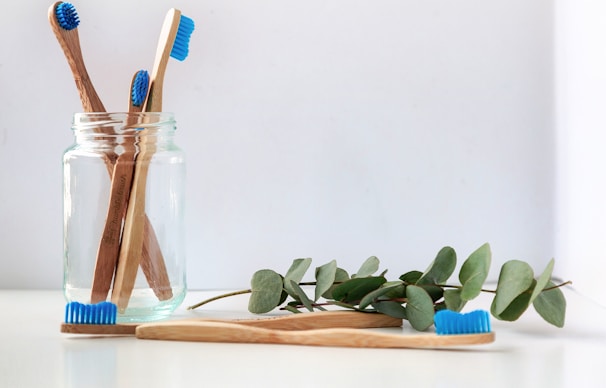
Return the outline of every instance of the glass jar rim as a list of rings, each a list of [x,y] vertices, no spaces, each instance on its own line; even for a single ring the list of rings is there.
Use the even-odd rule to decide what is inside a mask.
[[[176,129],[176,121],[172,112],[81,112],[74,113],[72,123],[72,130],[80,132],[98,131],[105,132],[103,128],[111,128],[115,131],[123,133],[126,132],[139,131],[145,129],[151,129],[155,130],[162,129]]]

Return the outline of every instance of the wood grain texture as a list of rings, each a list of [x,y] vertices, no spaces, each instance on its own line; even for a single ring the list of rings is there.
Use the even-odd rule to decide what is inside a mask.
[[[234,323],[214,322],[207,321],[199,322],[170,322],[140,325],[136,329],[136,337],[142,339],[169,340],[203,342],[258,343],[345,347],[370,348],[446,348],[456,346],[476,345],[493,342],[495,337],[494,333],[454,335],[417,334],[413,335],[391,334],[354,328],[331,328],[293,331],[281,330],[272,330],[263,328],[246,326]]]
[[[83,58],[79,38],[78,29],[66,30],[61,27],[57,21],[55,13],[57,6],[63,2],[59,1],[49,7],[48,16],[51,27],[63,51],[72,72],[80,97],[84,112],[106,112],[105,108],[95,89],[89,76]]]
[[[330,311],[326,312],[305,313],[266,318],[234,320],[221,320],[198,318],[168,321],[166,322],[193,322],[202,321],[231,323],[274,330],[302,330],[328,328],[364,328],[397,327],[402,326],[402,320],[378,313],[364,313],[352,311]],[[135,335],[135,328],[142,324],[91,325],[62,323],[60,332],[76,334],[122,335],[126,334]]]
[[[162,101],[164,77],[172,49],[178,30],[180,22],[181,14],[179,10],[172,8],[166,14],[159,38],[154,62],[151,75],[149,91],[144,110],[148,112],[158,112],[162,111]]]

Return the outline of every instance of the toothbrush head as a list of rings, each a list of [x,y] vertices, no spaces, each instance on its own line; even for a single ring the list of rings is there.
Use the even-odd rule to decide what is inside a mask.
[[[79,24],[79,18],[76,10],[74,6],[70,3],[63,2],[58,4],[55,10],[55,14],[57,21],[61,28],[67,30],[71,30],[77,28]]]
[[[170,55],[172,57],[180,61],[186,60],[189,52],[189,43],[192,32],[194,31],[195,25],[193,20],[187,16],[181,15],[178,29]]]
[[[141,70],[136,73],[135,78],[132,84],[131,91],[131,102],[133,106],[138,107],[142,106],[146,99],[148,91],[149,85],[149,77],[148,72],[144,70]]]
[[[102,302],[95,304],[84,304],[76,302],[71,302],[66,305],[65,314],[65,323],[74,324],[116,324],[117,308],[115,304],[108,302]]]
[[[489,312],[482,310],[477,310],[464,314],[449,310],[440,310],[434,314],[434,322],[437,335],[442,335],[465,334],[470,334],[489,333],[491,330]]]

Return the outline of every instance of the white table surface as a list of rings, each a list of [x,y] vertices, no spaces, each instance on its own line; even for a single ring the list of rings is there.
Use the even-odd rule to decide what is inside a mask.
[[[543,322],[533,309],[515,323],[492,321],[497,340],[491,344],[451,350],[369,349],[254,344],[197,343],[141,340],[130,337],[97,337],[66,335],[59,332],[65,304],[61,291],[21,291],[1,290],[0,303],[4,316],[0,324],[0,387],[79,387],[271,387],[275,386],[298,387],[491,387],[606,387],[606,310],[571,290],[564,291],[568,302],[567,322],[565,329],[557,329]],[[175,317],[237,318],[251,316],[246,310],[247,296],[243,295],[216,302],[194,311],[186,311],[184,307],[220,292],[190,292]],[[489,308],[489,299],[474,301],[474,308]],[[405,334],[412,332],[406,321],[403,329],[386,329]]]

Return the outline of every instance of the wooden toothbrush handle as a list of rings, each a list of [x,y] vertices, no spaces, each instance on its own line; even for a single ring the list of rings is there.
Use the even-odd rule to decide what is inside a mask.
[[[111,177],[110,199],[108,205],[105,224],[101,239],[98,247],[91,293],[91,303],[94,304],[106,300],[114,275],[119,256],[123,220],[126,213],[133,176],[132,164],[134,163],[135,155],[134,144],[125,144],[126,151],[118,156],[113,166]]]
[[[118,312],[123,313],[127,308],[134,286],[143,251],[143,246],[145,239],[145,221],[146,217],[145,210],[147,177],[150,162],[155,149],[147,135],[139,135],[140,143],[140,150],[136,158],[135,168],[125,220],[119,257],[112,292],[111,301],[117,305]]]
[[[120,250],[120,236],[123,220],[125,216],[131,188],[134,171],[133,165],[135,160],[134,150],[130,152],[125,152],[117,158],[105,155],[104,159],[107,169],[112,181],[106,222],[98,250],[91,294],[91,304],[106,300],[114,278]],[[145,214],[144,219],[144,231],[143,244],[140,264],[147,281],[157,298],[162,301],[172,298],[173,294],[163,255],[154,230],[149,219]],[[119,223],[115,218],[120,215]]]
[[[355,311],[339,310],[337,311],[330,311],[284,315],[270,318],[256,319],[233,320],[229,322],[255,327],[278,330],[300,330],[343,327],[356,328],[402,327],[402,319],[395,318],[384,314],[376,313],[366,313]]]
[[[229,323],[205,321],[183,322],[169,322],[139,325],[136,329],[136,337],[142,339],[170,340],[203,342],[254,343],[306,345],[369,348],[437,348],[455,346],[484,344],[494,342],[494,333],[440,336],[433,334],[417,334],[413,335],[391,334],[353,328],[335,328],[295,331],[275,330],[241,325],[236,323]]]
[[[269,318],[264,318],[233,320],[217,320],[208,318],[193,318],[170,322],[181,322],[204,321],[234,323],[241,325],[277,330],[301,330],[342,327],[359,328],[398,327],[402,326],[402,320],[378,313],[366,313],[351,311],[329,311],[325,312],[306,313],[286,315]],[[109,325],[89,324],[63,323],[60,331],[64,333],[81,334],[122,335],[135,335],[136,327],[140,324],[117,324]]]

